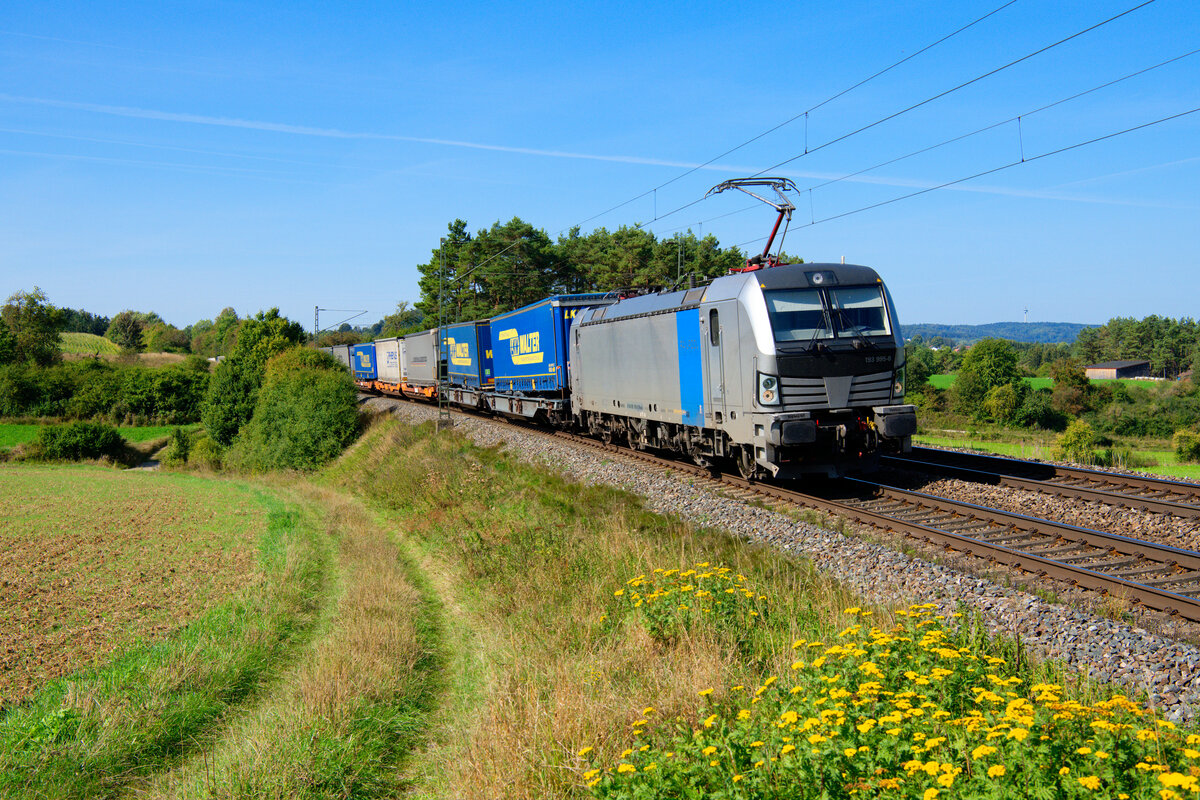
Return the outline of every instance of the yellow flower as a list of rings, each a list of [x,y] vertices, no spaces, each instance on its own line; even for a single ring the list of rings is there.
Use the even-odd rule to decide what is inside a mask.
[[[618,773],[631,773],[636,772],[636,767],[627,763],[620,763],[617,769]]]
[[[989,778],[994,778],[1002,776],[1006,773],[1006,768],[1002,765],[994,765],[988,768],[987,774]]]
[[[743,775],[739,774],[735,774],[732,779],[735,783],[740,781],[743,779]]]
[[[943,786],[949,788],[954,783],[954,773],[944,773],[938,777],[937,782]]]
[[[1082,755],[1086,755],[1092,752],[1091,748],[1087,747],[1081,747],[1076,749],[1076,753]]]
[[[938,797],[939,790],[934,788],[930,788],[925,791],[923,796],[923,800],[933,800]]]
[[[642,713],[644,717],[654,712],[656,710],[652,706],[647,706]]]
[[[857,752],[856,748],[851,747],[847,748],[843,751],[844,756],[848,758],[853,757]]]
[[[876,725],[876,721],[873,719],[867,719],[855,727],[861,733],[867,733]]]
[[[1058,771],[1060,776],[1064,776],[1070,773],[1070,768],[1064,766]]]
[[[699,696],[706,697],[712,694],[714,690],[712,688],[708,688],[699,692]]]
[[[1028,735],[1028,730],[1021,728],[1014,728],[1008,732],[1007,737],[1013,739],[1015,739],[1019,742],[1024,740]]]
[[[709,766],[714,767],[718,766],[719,765],[719,761],[714,759],[709,762]]]
[[[1085,788],[1093,791],[1100,788],[1101,783],[1099,777],[1092,775],[1083,777],[1077,779],[1078,783]]]
[[[701,751],[704,756],[710,756],[716,752],[717,748],[714,746],[708,746]]]
[[[780,750],[781,754],[786,754],[791,752],[795,750],[795,746],[791,744],[787,744]]]
[[[977,760],[997,752],[997,748],[986,745],[980,745],[971,751],[971,755],[972,759]]]
[[[713,714],[703,722],[706,728],[710,728],[714,725],[718,718],[718,714]]]
[[[808,737],[809,743],[815,745],[821,742],[828,741],[827,737],[823,736],[819,734],[814,734]]]
[[[753,741],[750,746],[754,748],[762,747],[765,743],[762,741]]]
[[[620,758],[625,758],[632,754],[633,752],[632,748],[628,748],[630,749],[627,749],[621,753]]]
[[[751,718],[751,713],[749,709],[744,709],[739,711],[738,715],[738,719],[744,720]]]
[[[590,747],[586,747],[579,751],[578,755],[583,756],[587,754],[593,750],[593,747],[589,746]]]

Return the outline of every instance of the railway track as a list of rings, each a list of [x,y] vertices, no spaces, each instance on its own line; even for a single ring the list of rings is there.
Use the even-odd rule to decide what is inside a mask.
[[[1050,495],[1098,502],[1117,507],[1138,509],[1192,519],[1200,519],[1200,485],[1143,476],[1135,476],[971,453],[915,447],[910,455],[883,457],[883,464],[906,470],[917,469],[969,481],[1025,490]]]
[[[1057,579],[1077,586],[1119,596],[1147,607],[1200,622],[1200,553],[903,489],[848,477],[831,483],[818,495],[770,483],[749,481],[730,473],[715,474],[705,468],[559,431],[553,435],[583,446],[621,454],[656,466],[709,479],[747,499],[755,497],[816,509],[888,532],[900,534],[1040,576]]]
[[[829,482],[820,494],[808,493],[767,482],[749,481],[731,473],[715,473],[706,468],[619,445],[604,443],[568,432],[551,432],[513,420],[504,420],[521,429],[711,481],[743,499],[758,499],[819,510],[890,533],[897,533],[1032,574],[1057,579],[1076,586],[1111,594],[1156,610],[1200,622],[1200,553],[903,489],[857,479]]]

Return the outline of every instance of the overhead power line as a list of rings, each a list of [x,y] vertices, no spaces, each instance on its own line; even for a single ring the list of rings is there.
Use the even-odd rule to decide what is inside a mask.
[[[1200,47],[1193,50],[1130,73],[1023,113],[919,149],[823,182],[805,187],[799,191],[810,193],[818,189],[868,173],[880,168],[914,157],[1026,118],[1101,90],[1169,65],[1200,53]],[[713,221],[760,207],[755,204],[698,221],[696,224],[706,224]],[[668,229],[663,233],[671,233],[689,227],[685,225],[677,228]]]
[[[806,147],[804,152],[754,173],[751,177],[756,177],[774,171],[803,157],[850,138],[992,76],[1109,24],[1157,1],[1158,0],[1143,0],[1143,2],[1066,37],[955,86],[859,128],[835,138],[813,148]],[[654,218],[648,222],[637,223],[639,227],[669,217],[695,205],[705,199],[703,197],[684,204],[661,215],[655,214]]]
[[[1032,156],[1027,156],[1002,165],[896,197],[823,218],[798,227],[803,228],[843,218],[915,197],[1009,169],[1124,135],[1200,112],[1200,106],[1191,109],[1090,139]],[[767,237],[760,237],[735,245],[741,247],[761,241]]]
[[[690,168],[667,181],[626,200],[608,209],[563,229],[580,226],[655,193],[659,190],[693,173],[806,116],[810,113],[876,79],[916,57],[960,34],[1014,4],[1018,0],[1009,0],[1006,3],[907,56],[827,98],[807,109],[700,164]]]

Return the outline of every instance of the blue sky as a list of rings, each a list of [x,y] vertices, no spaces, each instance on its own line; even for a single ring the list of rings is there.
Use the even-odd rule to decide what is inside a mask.
[[[1114,316],[1195,316],[1200,306],[1200,112],[1053,155],[1044,154],[1200,108],[1200,52],[1040,112],[1046,106],[1200,48],[1200,3],[1190,0],[1072,2],[811,0],[803,3],[231,3],[5,3],[0,18],[0,292],[40,287],[58,304],[110,315],[127,308],[153,310],[180,327],[233,306],[241,315],[274,306],[310,327],[313,307],[366,310],[369,322],[418,297],[416,271],[456,216],[476,229],[518,216],[556,236],[570,228],[644,224],[663,237],[688,228],[752,250],[774,221],[771,211],[731,192],[688,206],[717,182],[765,170],[792,178],[803,191],[785,247],[808,260],[867,264],[885,276],[906,322],[979,323],[1022,319],[1101,323]],[[1114,21],[854,135],[838,139],[1127,11]],[[853,173],[995,124],[986,132],[847,178]],[[998,172],[856,213],[847,213],[1010,164]],[[824,101],[910,55],[910,60],[821,106]],[[700,169],[694,168],[794,117],[798,118]],[[924,52],[918,51],[991,12],[996,13]]]

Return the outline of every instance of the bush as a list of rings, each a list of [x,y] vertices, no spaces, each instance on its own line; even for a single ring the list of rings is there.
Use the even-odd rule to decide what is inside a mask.
[[[48,425],[40,429],[34,444],[35,457],[47,460],[78,460],[108,457],[116,459],[123,455],[125,448],[125,441],[113,426],[81,421],[77,421],[63,425]]]
[[[193,437],[189,448],[188,462],[190,467],[217,470],[221,469],[225,453],[224,449],[205,433],[199,433]]]
[[[1070,422],[1065,431],[1057,437],[1055,451],[1056,458],[1087,464],[1093,463],[1095,459],[1094,448],[1096,444],[1096,436],[1092,427],[1086,422],[1082,420],[1075,420]]]
[[[1180,462],[1200,463],[1200,432],[1188,429],[1175,431],[1172,442],[1175,453]]]
[[[240,468],[254,470],[279,469],[315,469],[338,455],[358,432],[357,392],[348,372],[329,355],[313,349],[296,347],[273,358],[268,362],[265,379],[251,418],[229,453],[229,464]]]
[[[168,465],[182,465],[188,462],[191,445],[191,438],[188,432],[182,428],[176,427],[170,434],[168,445],[161,459],[162,463]]]

